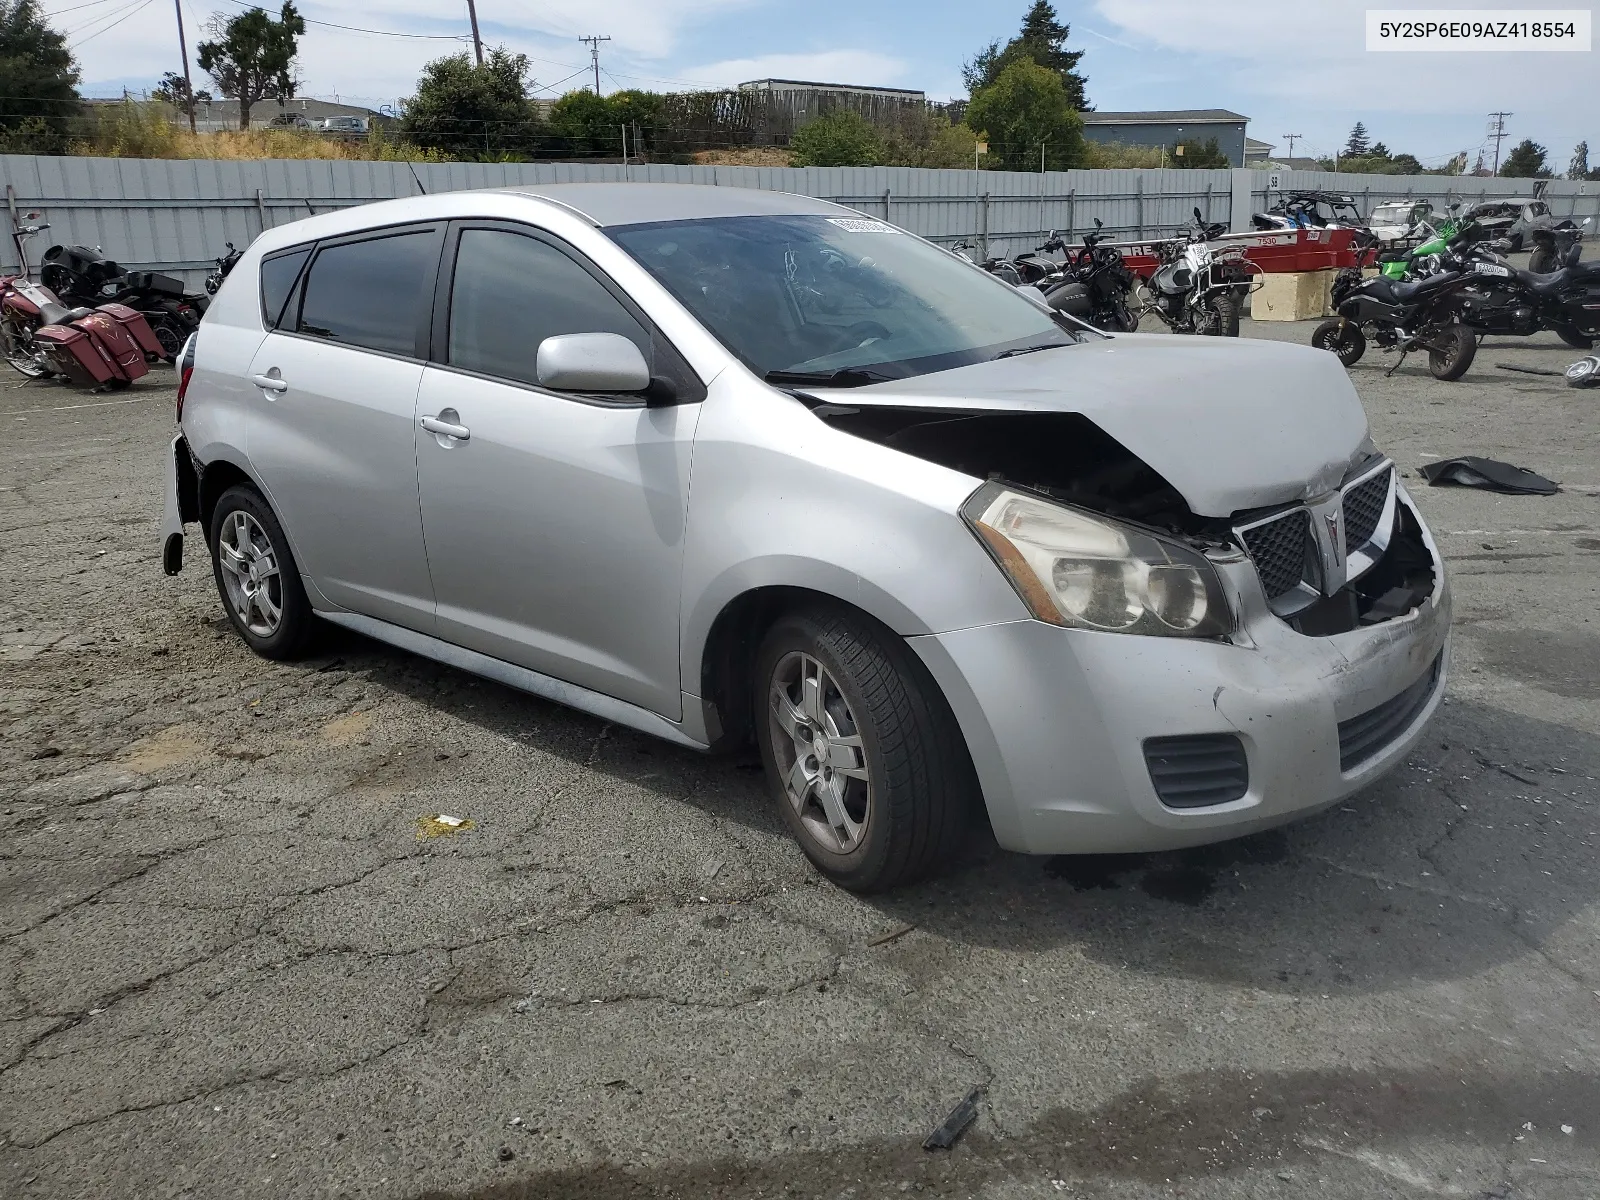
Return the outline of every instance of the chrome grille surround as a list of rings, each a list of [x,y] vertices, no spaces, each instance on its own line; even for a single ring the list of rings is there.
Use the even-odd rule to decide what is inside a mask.
[[[1289,617],[1339,590],[1372,569],[1387,550],[1395,521],[1398,501],[1396,471],[1391,460],[1379,457],[1356,470],[1333,494],[1288,507],[1234,527],[1235,534],[1255,565],[1270,607],[1280,617]],[[1302,530],[1300,544],[1294,547],[1286,535],[1297,526]]]

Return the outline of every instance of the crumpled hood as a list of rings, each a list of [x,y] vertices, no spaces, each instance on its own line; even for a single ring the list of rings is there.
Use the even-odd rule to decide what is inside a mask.
[[[1074,412],[1087,417],[1167,480],[1198,515],[1225,517],[1244,509],[1287,503],[1332,491],[1367,445],[1368,425],[1359,399],[1336,355],[1308,347],[1272,341],[1165,335],[1120,335],[1108,340],[1094,337],[1080,344],[825,395],[842,405]]]

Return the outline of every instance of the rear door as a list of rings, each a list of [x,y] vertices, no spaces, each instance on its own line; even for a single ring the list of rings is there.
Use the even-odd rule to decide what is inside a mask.
[[[643,315],[598,269],[553,237],[523,225],[457,225],[446,248],[433,346],[436,361],[425,370],[417,413],[464,429],[464,439],[416,430],[423,527],[438,605],[438,636],[473,649],[632,703],[676,720],[681,710],[679,667],[679,598],[691,448],[703,386]],[[614,332],[635,340],[655,374],[672,377],[685,404],[651,408],[638,396],[557,394],[536,384],[536,348],[549,335]]]
[[[321,243],[263,263],[264,318],[270,330],[249,368],[252,391],[247,450],[300,559],[299,568],[334,605],[427,633],[434,630],[433,598],[419,514],[413,429],[444,223],[377,230]]]

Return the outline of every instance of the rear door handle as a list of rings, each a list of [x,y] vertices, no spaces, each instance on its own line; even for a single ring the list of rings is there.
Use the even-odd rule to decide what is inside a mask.
[[[252,375],[252,381],[256,386],[269,391],[281,393],[287,391],[289,386],[285,380],[271,375],[261,374]]]
[[[431,433],[452,438],[461,441],[467,441],[470,437],[470,430],[462,425],[443,421],[431,416],[425,416],[420,419],[420,424],[423,429]]]

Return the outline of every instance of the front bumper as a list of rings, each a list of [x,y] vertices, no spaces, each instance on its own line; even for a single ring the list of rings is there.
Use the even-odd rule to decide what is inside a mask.
[[[1399,618],[1334,636],[1304,637],[1270,612],[1250,564],[1223,568],[1224,581],[1240,602],[1241,636],[1233,643],[1095,633],[1022,620],[909,639],[952,704],[971,752],[997,839],[1005,849],[1041,854],[1136,852],[1175,848],[1230,838],[1312,814],[1367,786],[1405,759],[1440,702],[1449,666],[1450,596],[1438,549],[1424,526],[1422,535],[1434,560],[1435,588],[1422,606]],[[1147,737],[1232,733],[1244,744],[1250,784],[1243,798],[1204,809],[1172,809],[1158,799],[1143,752]],[[1438,670],[1425,703],[1374,752],[1347,770],[1341,767],[1339,723],[1371,712]]]

